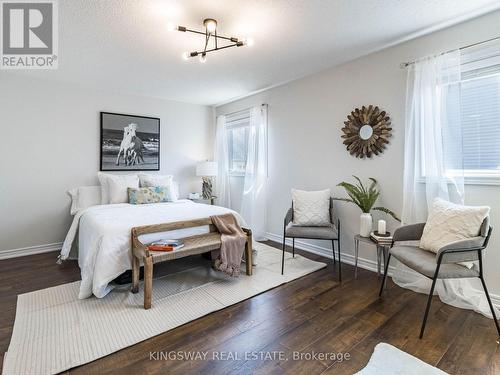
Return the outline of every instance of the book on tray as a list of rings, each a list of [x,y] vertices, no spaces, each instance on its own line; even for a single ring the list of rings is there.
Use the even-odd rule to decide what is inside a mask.
[[[370,237],[378,243],[382,245],[383,244],[388,244],[388,245],[392,244],[392,236],[390,232],[386,232],[386,233],[382,235],[380,233],[379,235],[377,231],[373,231],[375,232],[371,232]]]
[[[184,247],[184,244],[182,240],[172,239],[166,239],[162,240],[156,241],[148,245],[148,250],[153,251],[174,251]]]

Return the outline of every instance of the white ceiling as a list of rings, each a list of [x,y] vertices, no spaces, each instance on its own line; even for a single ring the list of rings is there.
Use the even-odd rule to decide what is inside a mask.
[[[500,8],[499,1],[483,0],[209,0],[59,0],[59,69],[55,71],[29,71],[20,73],[46,78],[82,84],[109,90],[210,105],[219,103],[324,69],[385,47],[428,29],[444,27],[455,20],[464,20]],[[218,19],[220,34],[239,37],[252,36],[256,42],[253,47],[233,48],[208,55],[208,63],[200,64],[197,59],[185,62],[181,57],[182,52],[200,49],[204,38],[193,34],[167,31],[168,21],[200,30],[202,21],[207,16]]]

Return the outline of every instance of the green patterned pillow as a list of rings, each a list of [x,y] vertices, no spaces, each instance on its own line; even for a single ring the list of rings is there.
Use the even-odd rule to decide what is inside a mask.
[[[164,202],[169,202],[173,201],[170,186],[155,186],[157,187],[128,188],[128,202],[131,204],[144,204]]]

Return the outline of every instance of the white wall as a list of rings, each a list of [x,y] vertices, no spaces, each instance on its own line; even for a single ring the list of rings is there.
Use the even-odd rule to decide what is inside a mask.
[[[290,188],[316,189],[331,188],[336,196],[343,196],[343,191],[335,185],[343,180],[353,180],[350,175],[354,174],[364,179],[375,177],[380,183],[382,193],[379,203],[401,213],[403,189],[404,107],[405,103],[406,71],[400,68],[400,64],[427,55],[441,52],[498,36],[500,11],[356,60],[328,70],[217,108],[217,114],[223,114],[265,103],[269,105],[269,194],[268,232],[281,236],[283,216],[291,201]],[[348,114],[355,108],[369,104],[377,105],[388,112],[392,119],[393,135],[390,145],[382,155],[369,160],[361,160],[349,155],[342,143],[341,128]],[[486,255],[485,270],[486,278],[492,293],[500,294],[500,273],[496,270],[500,260],[500,186],[466,186],[467,204],[492,206],[492,225],[498,227],[491,239],[489,250]],[[359,211],[355,206],[339,203],[337,207],[343,222],[343,252],[353,254],[353,235],[358,231]],[[360,257],[375,260],[374,251],[369,247],[363,247],[360,251]],[[393,230],[397,222],[386,218]],[[374,214],[375,221],[384,215]],[[329,246],[323,242],[321,246]]]
[[[62,242],[71,222],[69,211],[70,200],[65,191],[73,187],[98,184],[96,174],[99,169],[99,141],[100,133],[99,112],[104,111],[152,116],[161,118],[161,173],[174,174],[180,183],[181,195],[200,190],[201,182],[195,175],[195,162],[211,157],[213,138],[213,110],[209,107],[150,98],[91,90],[77,86],[32,79],[0,72],[0,124],[2,139],[0,166],[0,251]]]

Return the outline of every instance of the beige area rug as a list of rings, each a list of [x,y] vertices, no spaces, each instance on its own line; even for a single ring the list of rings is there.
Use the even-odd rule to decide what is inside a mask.
[[[255,243],[258,254],[258,264],[254,269],[254,274],[250,277],[242,274],[237,280],[211,270],[209,262],[200,258],[188,258],[164,264],[170,268],[167,275],[153,281],[153,307],[149,310],[143,310],[142,284],[138,294],[130,294],[128,286],[115,289],[104,298],[77,299],[80,281],[24,294],[18,296],[15,323],[9,348],[4,359],[3,374],[54,374],[90,362],[196,319],[323,268],[327,265],[296,255],[294,259],[287,252],[285,260],[285,276],[281,275],[281,251],[263,244]]]

